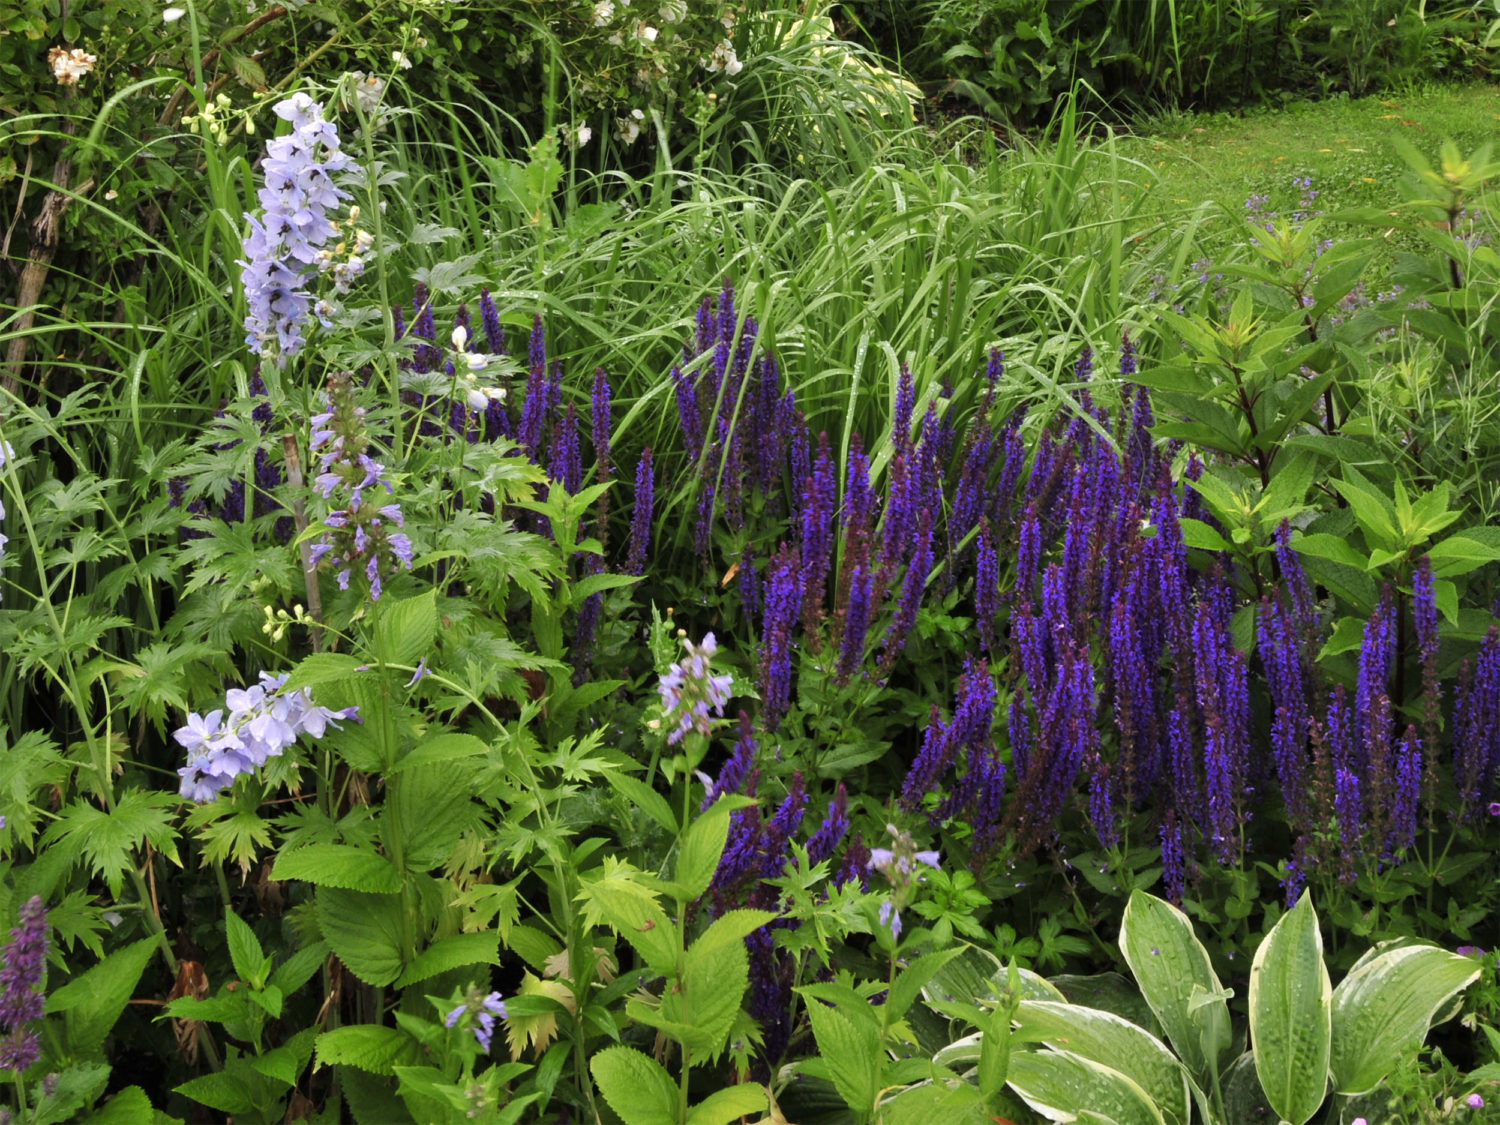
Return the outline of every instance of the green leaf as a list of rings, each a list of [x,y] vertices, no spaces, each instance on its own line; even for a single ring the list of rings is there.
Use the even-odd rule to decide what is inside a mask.
[[[1121,1125],[1166,1125],[1161,1112],[1142,1088],[1120,1071],[1072,1052],[1051,1049],[1042,1051],[1016,1051],[1011,1054],[1008,1082],[1033,1109],[1055,1120],[1067,1120],[1057,1115],[1073,1115],[1085,1110],[1105,1116]]]
[[[262,1053],[257,1057],[250,1060],[251,1067],[259,1073],[287,1087],[296,1085],[311,1056],[318,1033],[314,1026],[299,1032],[282,1045]]]
[[[110,1100],[83,1119],[85,1125],[148,1125],[158,1119],[148,1097],[140,1087],[130,1086],[119,1091]]]
[[[461,933],[444,938],[432,944],[412,961],[396,982],[397,988],[404,988],[451,969],[472,964],[499,965],[499,935],[494,932],[479,933]]]
[[[1233,548],[1221,535],[1205,522],[1190,518],[1179,520],[1183,541],[1189,547],[1212,551],[1231,552]]]
[[[206,1074],[190,1080],[176,1087],[174,1092],[232,1116],[253,1115],[256,1107],[249,1084],[239,1073],[227,1068],[221,1072]]]
[[[415,1045],[404,1033],[393,1028],[371,1024],[357,1024],[340,1028],[318,1035],[316,1042],[316,1056],[319,1067],[335,1065],[350,1066],[376,1075],[387,1076],[392,1075],[394,1065],[401,1060],[414,1057]]]
[[[1167,1120],[1187,1125],[1189,1118],[1189,1084],[1185,1068],[1160,1040],[1127,1019],[1102,1010],[1059,1002],[1026,1000],[1021,1002],[1015,1017],[1019,1025],[1013,1033],[1017,1041],[1038,1041],[1055,1050],[1066,1049],[1095,1062],[1114,1067],[1141,1087],[1160,1109]]]
[[[1257,949],[1251,967],[1249,990],[1250,1035],[1257,1075],[1270,1106],[1292,1125],[1305,1125],[1325,1100],[1332,1032],[1332,987],[1324,962],[1318,920],[1309,894],[1305,891],[1294,908],[1283,914]]]
[[[324,937],[335,954],[352,973],[367,984],[381,986],[393,983],[402,971],[401,946],[401,912],[403,908],[399,896],[394,894],[374,894],[325,886],[318,889],[316,900],[316,914]]]
[[[151,793],[130,789],[123,794],[111,813],[80,800],[68,806],[40,839],[43,845],[56,842],[70,858],[87,860],[93,872],[104,878],[115,898],[120,897],[125,871],[132,866],[134,849],[143,841],[176,862],[175,833],[168,808],[179,802],[175,794]]]
[[[1207,952],[1195,936],[1191,922],[1178,908],[1138,889],[1130,895],[1121,929],[1120,947],[1145,998],[1195,1082],[1207,1089],[1218,1068],[1218,1057],[1231,1043],[1229,1016],[1222,986],[1213,970]],[[1200,1002],[1194,1005],[1194,989],[1199,990]]]
[[[128,1003],[147,964],[158,947],[155,938],[143,938],[114,952],[73,980],[52,992],[46,1001],[45,1012],[66,1012],[67,1043],[69,1051],[79,1057],[88,1057],[97,1053]]]
[[[963,946],[956,946],[949,949],[923,955],[908,963],[893,979],[886,1002],[880,1011],[886,1027],[903,1018],[926,984],[947,964],[963,952]]]
[[[1403,545],[1396,526],[1394,506],[1391,501],[1376,489],[1352,467],[1346,465],[1343,470],[1352,478],[1347,480],[1332,479],[1331,483],[1349,503],[1351,511],[1365,534],[1367,545],[1372,548],[1397,549]]]
[[[302,987],[320,969],[328,954],[328,945],[320,941],[295,952],[272,972],[269,983],[282,991],[283,995],[290,996]]]
[[[1489,562],[1500,560],[1500,548],[1461,532],[1446,538],[1430,547],[1427,552],[1432,564],[1433,574],[1438,577],[1454,577],[1468,573]]]
[[[408,871],[424,871],[446,862],[464,831],[478,825],[481,810],[473,799],[473,792],[463,767],[450,764],[424,765],[407,770],[392,785],[394,802],[399,809],[405,866]],[[382,820],[383,830],[393,827],[388,809]],[[394,845],[388,840],[388,852]]]
[[[279,854],[273,866],[271,876],[275,880],[300,880],[318,886],[393,895],[400,891],[401,883],[399,872],[388,859],[365,849],[348,845],[326,844],[312,844]]]
[[[1480,976],[1477,962],[1429,945],[1411,944],[1394,948],[1373,950],[1359,961],[1332,994],[1332,1048],[1330,1062],[1336,1092],[1349,1096],[1375,1089],[1403,1053],[1423,1042],[1436,1013]]]
[[[473,735],[454,732],[447,732],[425,740],[397,761],[387,773],[394,775],[413,768],[455,760],[489,755],[490,747],[481,739]]]
[[[603,1097],[625,1125],[658,1125],[677,1120],[677,1104],[678,1092],[667,1071],[652,1059],[636,1049],[624,1046],[612,1046],[595,1055],[590,1062],[590,1070]]]
[[[1331,561],[1363,570],[1367,567],[1367,557],[1350,544],[1347,538],[1325,533],[1314,533],[1297,535],[1292,544],[1293,549],[1299,553],[1327,559]]]
[[[852,1020],[841,1012],[814,999],[809,1002],[806,1008],[820,1056],[836,1089],[858,1121],[866,1121],[874,1110],[879,1086],[881,1050],[878,1028],[869,1020]]]
[[[429,590],[423,594],[391,603],[383,600],[379,603],[377,632],[380,646],[377,650],[388,663],[413,666],[431,652],[436,637],[438,625],[435,590]]]
[[[688,828],[682,838],[675,873],[675,881],[682,886],[684,899],[695,900],[705,893],[717,869],[727,840],[730,818],[730,810],[727,804],[721,802],[713,805]]]
[[[264,954],[259,941],[250,926],[237,916],[230,907],[225,908],[226,937],[234,970],[241,981],[255,988],[263,987],[269,970],[269,960]]]
[[[768,1109],[768,1100],[765,1088],[756,1084],[744,1083],[718,1090],[691,1108],[687,1117],[686,1125],[724,1125],[751,1114],[764,1114]]]
[[[610,784],[631,803],[638,807],[665,830],[674,834],[678,832],[679,826],[669,804],[663,796],[638,778],[612,771],[605,776]]]
[[[339,653],[315,653],[304,657],[290,672],[281,690],[283,695],[301,688],[350,680],[361,675],[364,666],[362,661],[351,655]]]

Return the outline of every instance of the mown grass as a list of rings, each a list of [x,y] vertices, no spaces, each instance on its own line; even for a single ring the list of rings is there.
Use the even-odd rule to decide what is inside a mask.
[[[1124,201],[1153,201],[1165,210],[1208,208],[1205,246],[1212,247],[1213,231],[1227,228],[1223,216],[1243,213],[1245,200],[1251,193],[1270,194],[1272,208],[1288,209],[1297,198],[1293,177],[1311,177],[1319,209],[1332,214],[1349,209],[1394,206],[1398,201],[1397,181],[1409,171],[1396,146],[1403,140],[1431,159],[1445,140],[1451,140],[1467,155],[1495,138],[1500,117],[1500,87],[1485,85],[1441,86],[1429,85],[1400,94],[1353,99],[1343,97],[1235,113],[1173,114],[1145,119],[1114,142],[1121,157],[1138,163],[1139,176],[1122,180],[1117,191]],[[1410,248],[1397,236],[1392,236],[1385,266],[1397,250]],[[1332,235],[1355,233],[1336,225]]]

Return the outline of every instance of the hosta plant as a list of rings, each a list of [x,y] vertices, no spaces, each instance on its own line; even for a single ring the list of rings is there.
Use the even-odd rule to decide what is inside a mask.
[[[1135,1018],[1022,990],[997,989],[981,1001],[992,1011],[1013,1011],[1004,1083],[1039,1113],[1057,1120],[1113,1121],[1121,1125],[1220,1125],[1262,1119],[1304,1125],[1333,1097],[1340,1109],[1353,1113],[1360,1097],[1377,1089],[1404,1052],[1422,1043],[1432,1025],[1451,1016],[1450,1003],[1480,975],[1475,961],[1422,942],[1384,942],[1367,952],[1334,989],[1324,962],[1318,918],[1307,893],[1276,922],[1257,950],[1250,970],[1248,1035],[1233,1026],[1228,1002],[1234,993],[1222,985],[1187,916],[1163,900],[1138,890],[1129,898],[1119,944],[1153,1019]],[[934,1058],[941,1067],[967,1068],[984,1058],[993,1028],[958,1039]],[[976,1113],[995,1077],[970,1069],[965,1099]]]

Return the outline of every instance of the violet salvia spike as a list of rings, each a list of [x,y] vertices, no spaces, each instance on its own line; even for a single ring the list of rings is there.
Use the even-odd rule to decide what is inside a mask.
[[[766,731],[775,731],[787,709],[791,693],[792,632],[800,611],[802,590],[797,556],[784,543],[769,564],[764,593],[761,646],[757,687],[762,703],[762,725]]]
[[[995,624],[999,609],[999,566],[988,520],[981,519],[977,538],[975,588],[975,613],[982,651],[988,654],[996,651]]]
[[[847,794],[844,784],[840,782],[836,787],[834,796],[822,824],[809,840],[807,847],[809,862],[815,864],[829,860],[848,829]]]
[[[840,687],[846,685],[863,662],[865,641],[871,612],[872,576],[866,564],[860,564],[855,567],[850,579],[837,667],[836,682]]]
[[[479,304],[482,324],[489,354],[496,355],[505,354],[505,341],[504,332],[496,306],[487,287],[482,289]]]
[[[35,989],[42,983],[48,943],[46,909],[40,896],[34,895],[19,907],[19,926],[12,929],[9,941],[0,953],[4,960],[4,967],[0,969],[0,1070],[7,1070],[18,1076],[41,1057],[37,1032],[28,1025],[43,1015],[44,995]]]
[[[738,736],[733,750],[721,768],[717,778],[706,794],[699,811],[704,811],[720,796],[727,793],[738,793],[745,779],[753,768],[757,747],[757,741],[748,715],[741,709],[738,719]]]
[[[596,367],[591,398],[591,438],[595,454],[596,470],[596,484],[608,480],[612,474],[610,457],[611,419],[611,390],[607,375],[602,367]]]
[[[647,446],[642,451],[635,475],[634,507],[631,524],[629,549],[626,564],[626,574],[641,575],[644,571],[644,565],[650,538],[654,484],[651,447]]]
[[[811,642],[816,637],[823,606],[825,586],[832,553],[836,496],[836,485],[827,433],[819,434],[818,450],[813,470],[804,483],[803,492],[800,555],[803,571],[802,613],[805,632]]]
[[[880,665],[880,676],[888,675],[915,622],[932,564],[933,512],[924,507],[918,517],[916,544],[905,575],[892,622],[885,635]]]

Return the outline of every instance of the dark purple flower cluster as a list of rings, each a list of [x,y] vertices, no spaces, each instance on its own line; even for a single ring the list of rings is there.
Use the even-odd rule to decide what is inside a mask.
[[[36,989],[42,980],[47,943],[46,909],[40,896],[33,896],[19,908],[19,926],[12,929],[9,941],[3,950],[4,967],[0,969],[0,1070],[9,1070],[18,1075],[38,1060],[40,1054],[37,1033],[29,1025],[43,1014],[44,995]]]

